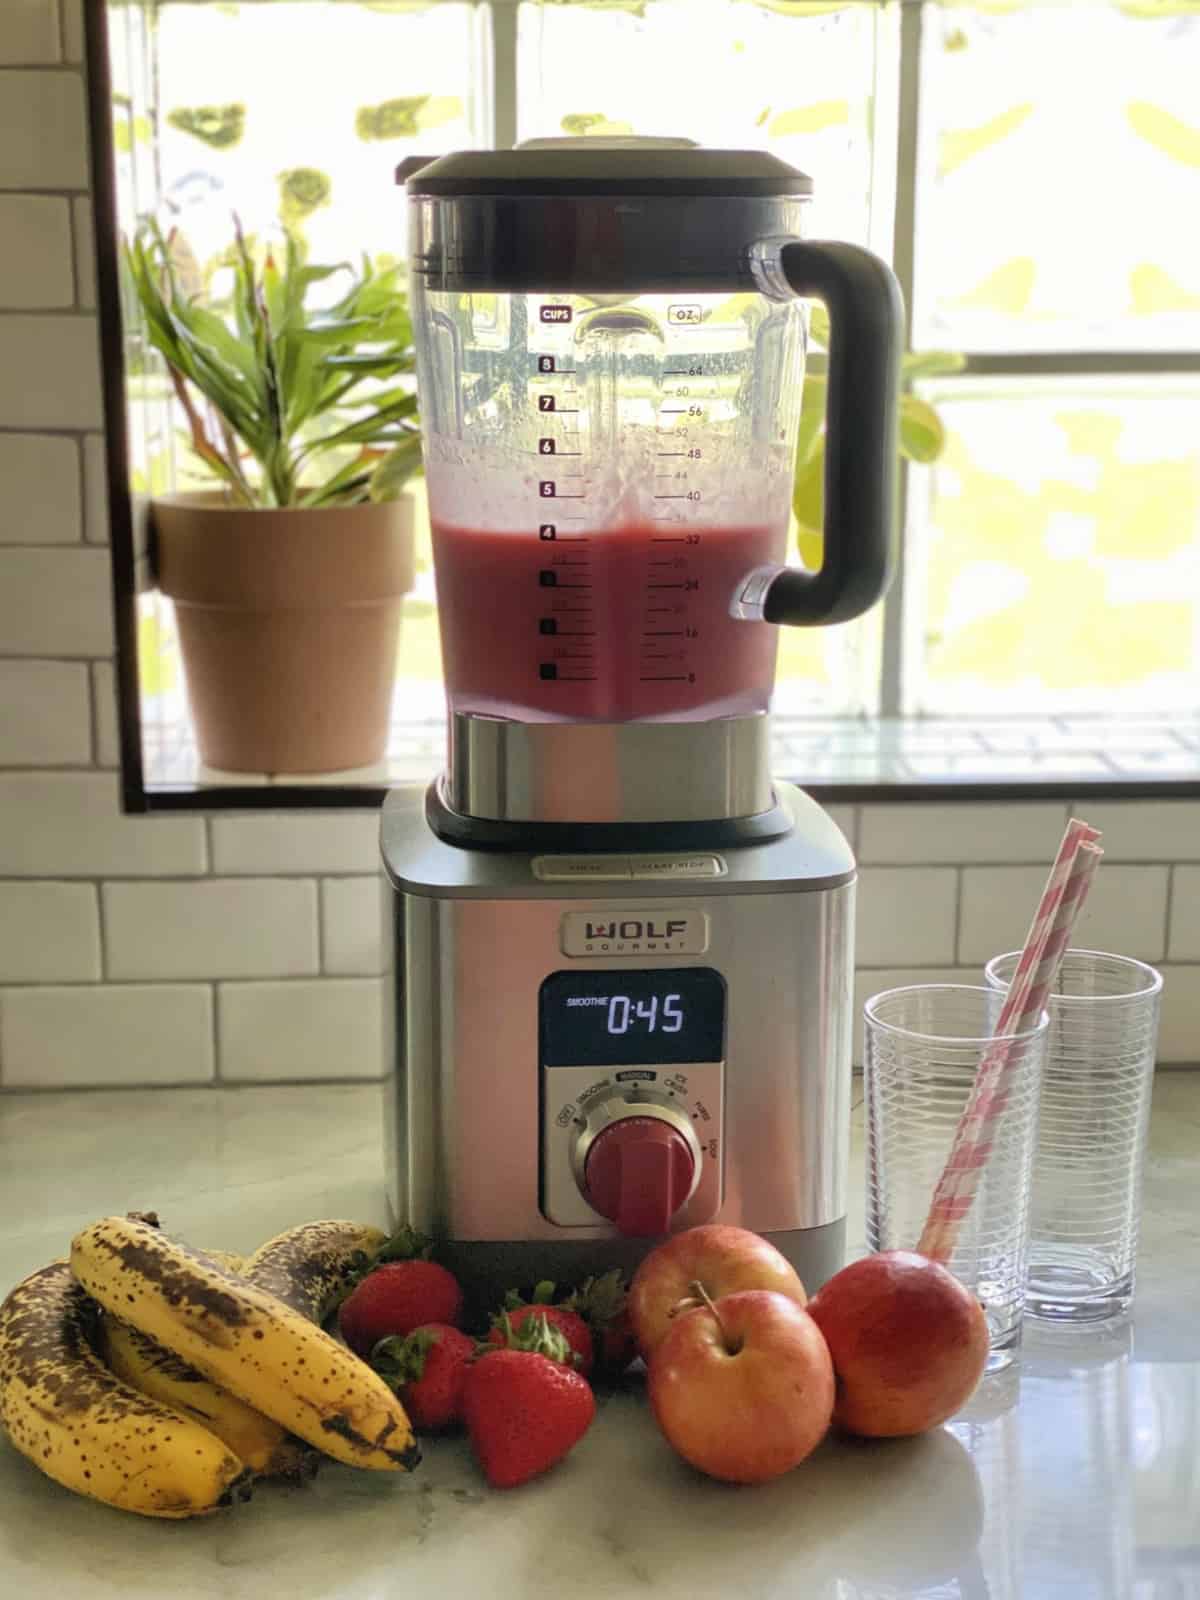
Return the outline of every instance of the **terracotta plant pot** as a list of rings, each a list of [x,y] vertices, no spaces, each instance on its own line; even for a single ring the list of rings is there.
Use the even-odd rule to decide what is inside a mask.
[[[278,774],[322,773],[372,765],[384,755],[394,682],[402,600],[414,581],[412,501],[326,509],[241,509],[229,506],[219,492],[168,496],[153,502],[158,588],[174,602],[189,701],[202,762],[227,771]]]

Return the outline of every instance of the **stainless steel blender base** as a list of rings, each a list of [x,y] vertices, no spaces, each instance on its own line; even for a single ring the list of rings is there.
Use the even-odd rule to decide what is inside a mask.
[[[436,1238],[480,1299],[533,1278],[575,1279],[601,1267],[636,1264],[654,1244],[653,1236],[626,1240],[604,1216],[581,1203],[569,1174],[594,1115],[636,1116],[635,1099],[692,1122],[702,1141],[697,1195],[705,1200],[678,1221],[732,1223],[776,1239],[807,1282],[819,1282],[842,1263],[849,1142],[854,860],[838,828],[809,797],[783,783],[776,790],[793,823],[786,837],[749,846],[696,853],[553,855],[455,848],[431,832],[418,795],[394,793],[385,804],[381,824],[383,857],[393,891],[386,916],[392,960],[385,1118],[389,1198],[394,1213]],[[685,1054],[671,1053],[664,1029],[655,1054],[647,1031],[630,1055],[595,1053],[580,1035],[550,1037],[552,1017],[602,1015],[590,994],[650,994],[661,976],[678,1002],[696,1019],[715,1006],[717,1035],[689,1023]],[[629,1016],[597,1037],[600,1046],[627,1032]],[[642,1028],[652,1028],[653,1005],[647,1002]]]
[[[445,802],[458,816],[501,822],[591,824],[655,822],[712,824],[725,819],[752,817],[769,811],[775,802],[769,771],[769,728],[767,715],[763,712],[691,722],[523,722],[457,712],[451,719],[449,764],[445,782]]]
[[[661,1239],[611,1239],[576,1241],[439,1241],[436,1258],[454,1272],[465,1289],[468,1315],[478,1320],[498,1310],[508,1289],[527,1290],[547,1279],[566,1289],[589,1277],[618,1267],[627,1279]],[[845,1217],[820,1227],[762,1233],[793,1265],[810,1296],[845,1264]],[[401,1220],[392,1215],[393,1228]]]

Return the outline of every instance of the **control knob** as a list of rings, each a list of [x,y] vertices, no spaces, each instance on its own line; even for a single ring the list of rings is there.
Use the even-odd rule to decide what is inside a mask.
[[[699,1144],[687,1118],[672,1109],[644,1102],[624,1102],[620,1110],[595,1134],[577,1168],[581,1188],[592,1207],[613,1223],[621,1234],[631,1237],[651,1237],[666,1234],[673,1218],[691,1196],[698,1181],[701,1157]]]

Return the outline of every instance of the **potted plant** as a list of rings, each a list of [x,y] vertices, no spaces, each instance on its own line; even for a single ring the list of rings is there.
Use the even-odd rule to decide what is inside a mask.
[[[280,249],[254,249],[238,227],[231,252],[232,294],[225,309],[184,291],[173,258],[172,241],[150,224],[125,247],[125,260],[151,345],[162,354],[187,425],[189,450],[218,487],[156,498],[151,505],[157,585],[174,602],[188,697],[204,764],[231,771],[316,773],[373,765],[385,750],[403,597],[414,582],[412,507],[400,492],[421,461],[410,325],[399,267],[309,265],[303,242],[288,233]],[[343,273],[348,281],[339,298],[322,309],[312,305],[312,290]]]
[[[792,500],[793,512],[798,524],[799,553],[806,567],[820,568],[822,554],[826,384],[824,355],[829,345],[829,317],[823,306],[813,305],[810,315],[810,345],[817,353],[805,374]],[[939,458],[945,447],[945,431],[938,413],[929,402],[905,389],[900,400],[899,437],[900,455],[917,464],[930,464]],[[904,386],[918,379],[952,374],[964,370],[965,359],[957,353],[933,351],[919,353],[907,352],[902,356],[901,381]]]

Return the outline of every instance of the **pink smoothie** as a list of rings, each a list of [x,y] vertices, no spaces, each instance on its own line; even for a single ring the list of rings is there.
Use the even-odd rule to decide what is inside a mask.
[[[756,566],[782,559],[784,532],[765,528],[686,528],[673,524],[632,525],[569,537],[469,529],[433,521],[432,531],[445,677],[452,708],[528,720],[691,719],[766,709],[774,678],[776,628],[730,617],[730,601],[742,579]]]

